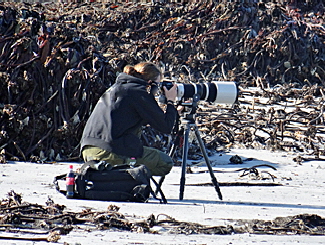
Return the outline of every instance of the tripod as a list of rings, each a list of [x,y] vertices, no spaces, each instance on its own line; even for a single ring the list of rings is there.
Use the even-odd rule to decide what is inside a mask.
[[[172,146],[169,154],[171,157],[173,156],[177,146],[179,144],[179,140],[180,134],[183,134],[184,139],[183,143],[182,162],[182,168],[180,183],[180,187],[179,200],[183,200],[185,185],[185,181],[186,169],[188,153],[188,141],[190,130],[194,130],[195,135],[199,143],[200,149],[203,155],[211,177],[211,180],[214,186],[220,200],[222,200],[222,195],[220,190],[219,185],[213,172],[204,144],[202,140],[197,126],[195,123],[195,115],[199,99],[200,99],[199,95],[195,94],[192,101],[191,108],[190,112],[185,114],[185,117],[181,119],[182,128],[176,138]],[[162,177],[159,182],[159,187],[163,183],[164,177]]]

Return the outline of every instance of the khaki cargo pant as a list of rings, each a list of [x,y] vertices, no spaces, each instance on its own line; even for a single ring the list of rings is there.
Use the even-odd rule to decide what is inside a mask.
[[[144,146],[144,152],[142,158],[137,158],[135,166],[141,165],[145,165],[151,172],[152,176],[164,176],[168,174],[172,168],[174,164],[170,156],[156,149]],[[82,154],[84,161],[97,160],[101,161],[102,160],[107,162],[113,165],[119,165],[127,163],[129,160],[129,158],[105,151],[98,147],[94,146],[87,145],[82,148]]]

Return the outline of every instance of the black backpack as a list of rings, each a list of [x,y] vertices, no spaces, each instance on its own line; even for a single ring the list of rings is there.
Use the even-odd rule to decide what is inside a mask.
[[[150,174],[148,169],[143,165],[132,167],[128,165],[122,165],[112,166],[104,161],[89,161],[82,165],[78,174],[75,174],[75,189],[73,198],[93,200],[112,201],[146,202],[148,201],[150,194],[151,194],[162,203],[168,203],[161,190],[159,190],[161,195],[162,200],[158,199],[152,190],[150,184]],[[64,180],[67,175],[65,174],[56,177],[54,181],[57,188],[61,193],[65,194],[67,190],[60,190],[58,183],[58,180]]]

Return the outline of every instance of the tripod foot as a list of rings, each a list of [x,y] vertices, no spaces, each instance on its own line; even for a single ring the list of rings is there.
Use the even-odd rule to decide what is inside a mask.
[[[185,185],[185,177],[181,177],[180,182],[180,187],[179,200],[183,200]]]
[[[223,200],[223,197],[219,187],[218,181],[217,183],[216,179],[212,179],[212,181],[215,187],[215,189],[217,193],[220,200]]]

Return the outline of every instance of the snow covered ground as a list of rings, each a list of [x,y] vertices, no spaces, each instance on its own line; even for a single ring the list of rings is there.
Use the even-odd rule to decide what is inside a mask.
[[[113,203],[120,207],[119,213],[146,218],[150,215],[166,214],[178,220],[198,223],[206,225],[225,225],[232,224],[230,219],[256,219],[271,220],[277,217],[282,217],[308,213],[325,217],[325,161],[306,161],[299,165],[292,159],[298,155],[285,152],[273,152],[260,150],[247,150],[235,149],[210,158],[214,169],[224,171],[224,173],[214,173],[219,183],[231,183],[235,182],[254,183],[272,183],[272,179],[260,180],[251,180],[249,176],[239,177],[240,172],[233,171],[242,168],[262,164],[269,164],[278,170],[265,167],[257,169],[267,171],[276,177],[274,183],[280,183],[282,186],[220,186],[224,200],[220,201],[213,186],[200,186],[191,184],[208,183],[212,182],[209,173],[186,174],[186,185],[183,200],[179,200],[179,185],[181,173],[181,167],[174,167],[172,171],[166,178],[163,185],[163,189],[169,204],[161,204],[153,198],[147,203]],[[325,244],[325,236],[291,235],[259,235],[245,234],[223,235],[171,235],[159,229],[160,234],[147,234],[106,230],[89,232],[75,229],[67,235],[62,235],[57,244],[122,244]],[[90,208],[95,211],[105,211],[111,202],[66,199],[63,195],[57,192],[53,184],[54,177],[68,171],[69,163],[40,164],[24,162],[10,162],[6,164],[0,164],[0,199],[6,198],[7,193],[12,190],[23,195],[23,201],[44,205],[50,196],[56,204],[66,205],[68,211],[80,211],[86,208]],[[44,242],[0,240],[0,244],[49,244]],[[230,164],[229,158],[234,155],[238,155],[243,159],[254,158],[241,164]],[[206,169],[204,164],[191,168],[195,172]],[[261,173],[265,177],[269,177],[268,173]],[[75,163],[75,168],[79,164]]]

